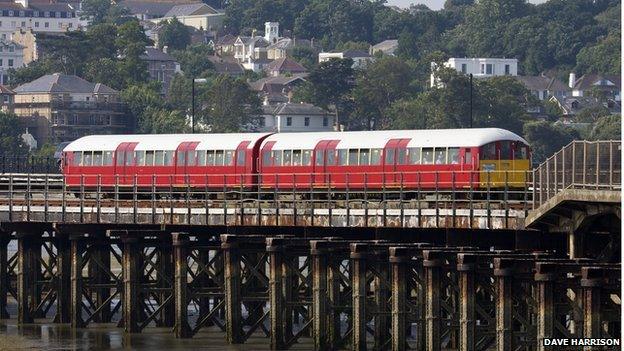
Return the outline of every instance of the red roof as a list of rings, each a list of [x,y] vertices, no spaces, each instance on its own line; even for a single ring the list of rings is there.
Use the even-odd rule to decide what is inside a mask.
[[[297,62],[292,59],[286,57],[274,61],[269,64],[266,69],[269,71],[277,71],[280,73],[303,73],[307,72],[306,68]]]

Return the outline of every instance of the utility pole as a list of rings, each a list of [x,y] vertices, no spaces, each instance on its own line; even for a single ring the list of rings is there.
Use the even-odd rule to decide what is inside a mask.
[[[207,82],[207,79],[203,78],[193,78],[192,81],[192,91],[191,122],[192,134],[196,133],[195,132],[195,83],[203,83]]]

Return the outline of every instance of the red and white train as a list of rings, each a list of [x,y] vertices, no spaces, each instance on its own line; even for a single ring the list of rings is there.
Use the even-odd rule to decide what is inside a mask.
[[[97,135],[80,138],[63,148],[62,167],[66,185],[71,188],[81,187],[109,189],[113,187],[164,188],[185,188],[189,186],[203,189],[246,188],[262,187],[283,190],[318,188],[345,189],[379,189],[388,187],[431,188],[502,186],[524,187],[530,164],[530,148],[523,138],[507,130],[492,128],[480,129],[406,130],[299,133],[191,134],[161,135]]]

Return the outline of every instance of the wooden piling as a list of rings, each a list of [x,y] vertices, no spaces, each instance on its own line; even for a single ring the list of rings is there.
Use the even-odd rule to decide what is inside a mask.
[[[31,266],[33,265],[34,245],[32,237],[18,232],[17,240],[18,242],[18,271],[17,275],[18,319],[18,324],[25,324],[32,323],[34,319],[32,314],[32,310],[35,306],[30,305],[33,299],[35,282],[33,273],[35,269]]]
[[[71,328],[81,328],[85,326],[85,323],[82,317],[83,277],[83,268],[84,264],[83,260],[84,244],[84,238],[78,235],[70,235],[71,257],[71,302],[70,306],[71,320]]]
[[[280,238],[268,238],[266,242],[266,250],[269,255],[269,291],[270,313],[270,346],[272,350],[279,350],[285,348],[283,324],[286,322],[283,313],[284,302],[283,291],[283,276],[282,272],[284,257],[284,239]]]
[[[56,262],[57,267],[56,280],[57,308],[54,320],[55,323],[71,323],[71,247],[68,234],[56,232],[54,240],[57,249]]]
[[[174,333],[177,338],[187,338],[192,336],[191,329],[188,322],[188,291],[187,274],[188,266],[187,262],[189,239],[187,233],[172,233],[172,239],[175,270],[175,274],[173,287],[174,301]]]
[[[581,283],[583,294],[583,308],[584,322],[583,324],[584,338],[599,338],[603,337],[601,333],[602,326],[600,309],[601,305],[601,288],[604,278],[604,272],[602,268],[598,267],[583,267],[581,273]]]
[[[312,263],[312,298],[313,302],[312,309],[313,331],[314,350],[324,350],[328,349],[327,318],[326,319],[327,307],[327,264],[328,242],[314,240],[310,242],[310,252]]]
[[[142,254],[139,248],[139,239],[134,236],[123,235],[121,239],[123,244],[122,264],[123,274],[123,311],[122,315],[124,328],[125,333],[135,333],[140,331],[139,326],[139,320],[140,310],[142,305],[139,300],[140,279],[141,279],[140,271],[141,267],[138,256]]]
[[[243,329],[242,331],[241,290],[240,255],[238,243],[236,241],[236,236],[230,235],[221,235],[221,244],[224,260],[224,292],[226,319],[225,323],[226,335],[226,341],[231,344],[237,344],[242,343]]]
[[[350,248],[352,291],[352,315],[353,327],[352,350],[366,350],[367,317],[366,316],[367,278],[366,280],[367,266],[368,245],[364,243],[351,243]]]
[[[158,276],[158,284],[161,289],[158,294],[159,298],[159,304],[165,304],[165,305],[162,309],[160,321],[159,325],[167,327],[174,327],[175,323],[175,304],[173,301],[175,297],[171,299],[169,303],[165,303],[170,296],[176,293],[172,285],[174,279],[175,266],[177,263],[174,264],[174,254],[172,246],[172,237],[166,235],[162,237],[159,249]],[[183,259],[186,264],[186,254]],[[186,279],[186,275],[184,275],[184,279]],[[188,248],[186,253],[188,255]]]
[[[537,263],[536,268],[535,279],[537,287],[538,312],[537,317],[537,351],[544,351],[551,348],[544,345],[543,340],[553,338],[554,336],[554,319],[555,315],[554,292],[554,285],[556,265],[549,263]]]

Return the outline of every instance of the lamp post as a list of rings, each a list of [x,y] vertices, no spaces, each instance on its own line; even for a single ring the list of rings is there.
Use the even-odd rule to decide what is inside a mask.
[[[473,126],[473,75],[471,72],[469,76],[470,78],[470,128],[474,127]]]
[[[203,83],[207,82],[207,79],[203,78],[193,78],[192,81],[192,96],[191,117],[191,122],[192,132],[194,135],[195,131],[195,83]]]

